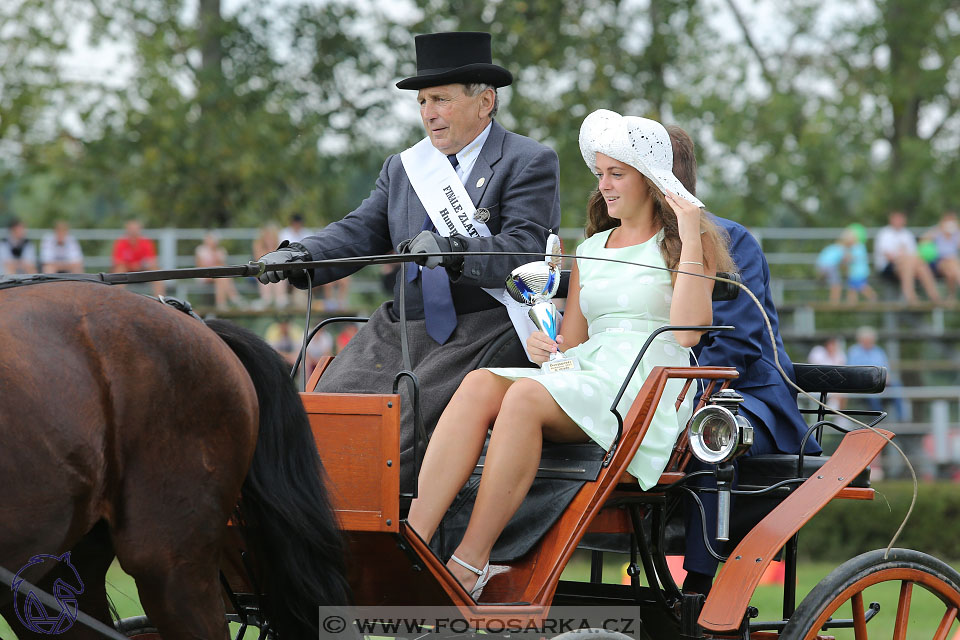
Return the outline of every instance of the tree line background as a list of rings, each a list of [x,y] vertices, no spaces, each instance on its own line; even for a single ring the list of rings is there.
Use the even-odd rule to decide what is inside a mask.
[[[599,107],[682,125],[697,141],[700,166],[699,193],[714,211],[756,226],[837,226],[854,221],[879,225],[893,207],[908,211],[912,224],[932,224],[943,210],[960,206],[960,0],[544,0],[305,1],[243,2],[225,9],[220,0],[5,0],[0,15],[0,222],[15,214],[40,227],[64,217],[77,226],[115,226],[135,215],[151,226],[219,227],[252,226],[302,211],[311,227],[338,219],[367,197],[384,158],[423,137],[412,94],[398,91],[392,83],[415,72],[413,34],[444,30],[491,30],[495,61],[512,70],[516,84],[501,91],[501,123],[556,148],[561,158],[561,195],[565,226],[582,226],[586,195],[594,183],[580,156],[576,135],[584,115]],[[82,25],[86,47],[116,43],[124,57],[115,74],[95,78],[71,72],[71,48]]]

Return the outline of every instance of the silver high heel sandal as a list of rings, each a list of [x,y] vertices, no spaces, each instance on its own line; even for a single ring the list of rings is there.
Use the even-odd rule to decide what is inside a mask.
[[[490,579],[490,565],[488,561],[482,570],[475,567],[465,562],[454,555],[451,555],[450,559],[478,576],[477,581],[474,586],[470,591],[471,597],[475,600],[479,597],[484,587]]]

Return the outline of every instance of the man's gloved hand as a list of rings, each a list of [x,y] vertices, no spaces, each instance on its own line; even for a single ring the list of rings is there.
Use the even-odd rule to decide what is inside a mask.
[[[423,254],[432,253],[453,252],[464,251],[466,247],[462,240],[458,236],[445,237],[435,232],[424,230],[412,239],[402,242],[398,248],[398,253]],[[426,268],[433,268],[440,266],[455,270],[462,270],[464,256],[424,256],[413,261]]]
[[[311,254],[303,245],[283,240],[277,249],[260,257],[257,261],[267,265],[284,264],[293,262],[310,260]],[[263,271],[257,276],[259,281],[264,284],[275,283],[292,275],[303,274],[302,270],[283,271],[279,270]]]

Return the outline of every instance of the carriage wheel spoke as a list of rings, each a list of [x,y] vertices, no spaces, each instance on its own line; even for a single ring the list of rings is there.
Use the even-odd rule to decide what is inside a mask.
[[[909,619],[909,613],[912,595],[913,582],[907,581],[903,581],[901,585],[899,601],[894,629],[893,640],[906,640],[906,632]]]
[[[852,614],[854,626],[855,640],[868,640],[868,634],[866,626],[865,612],[863,605],[863,597],[862,592],[857,592],[851,597]]]
[[[933,640],[947,640],[947,636],[953,623],[956,619],[958,614],[958,607],[950,607],[945,613],[938,627]]]

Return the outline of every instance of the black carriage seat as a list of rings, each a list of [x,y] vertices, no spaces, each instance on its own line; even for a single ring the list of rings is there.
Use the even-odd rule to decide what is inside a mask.
[[[873,394],[882,392],[885,387],[887,371],[884,367],[860,365],[836,365],[830,366],[799,363],[794,363],[794,370],[798,385],[804,390],[811,393],[850,393]]]
[[[816,455],[804,455],[799,473],[800,456],[796,454],[761,454],[738,458],[738,491],[759,491],[782,481],[814,476],[828,460],[830,456]],[[823,366],[804,364],[794,364],[798,385],[807,392],[825,394],[829,392],[878,393],[884,389],[887,371],[882,367],[863,366]],[[799,483],[791,483],[781,489],[748,498],[737,497],[731,515],[730,541],[726,544],[724,553],[729,552],[768,513],[781,502]],[[667,555],[683,555],[685,551],[685,537],[682,510],[676,510],[668,517],[662,543]],[[624,553],[629,552],[629,538],[619,534],[588,534],[579,547],[589,550]],[[850,487],[866,489],[870,487],[870,470],[868,466],[850,482]],[[639,486],[620,484],[619,489],[622,496],[634,492],[639,496],[643,493]],[[644,527],[650,526],[645,518]]]
[[[851,393],[872,394],[881,392],[885,386],[887,372],[884,367],[844,365],[830,366],[794,363],[794,371],[798,386],[809,393],[819,393],[823,402],[826,393]],[[795,454],[763,454],[739,459],[739,488],[745,490],[758,489],[783,480],[798,477],[809,478],[828,460],[829,456],[803,456],[802,467],[798,475],[799,456]],[[850,486],[864,488],[870,487],[868,467],[852,481]]]

